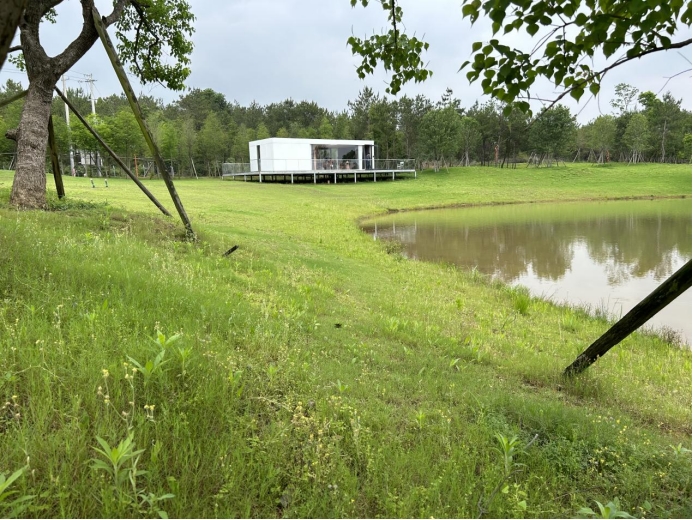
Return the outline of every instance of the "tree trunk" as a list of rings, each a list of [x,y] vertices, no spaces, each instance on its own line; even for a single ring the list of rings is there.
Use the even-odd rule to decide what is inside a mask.
[[[48,124],[51,108],[52,92],[56,82],[44,77],[34,79],[29,88],[25,101],[20,121],[17,142],[17,167],[11,193],[10,203],[18,207],[28,209],[44,208],[46,204],[46,169],[45,165],[48,134]]]
[[[13,39],[27,0],[3,0],[0,4],[0,67],[2,67]]]

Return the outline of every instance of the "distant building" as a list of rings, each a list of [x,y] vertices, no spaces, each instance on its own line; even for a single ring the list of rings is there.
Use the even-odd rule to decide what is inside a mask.
[[[302,172],[332,170],[373,170],[375,149],[373,140],[341,140],[321,139],[269,138],[260,140],[249,142],[250,172]]]

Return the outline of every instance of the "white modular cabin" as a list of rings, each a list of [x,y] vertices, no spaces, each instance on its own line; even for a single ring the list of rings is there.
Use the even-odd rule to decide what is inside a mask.
[[[280,138],[270,138],[249,142],[250,172],[292,172],[368,170],[373,167],[375,149],[373,140],[342,140],[320,139]]]

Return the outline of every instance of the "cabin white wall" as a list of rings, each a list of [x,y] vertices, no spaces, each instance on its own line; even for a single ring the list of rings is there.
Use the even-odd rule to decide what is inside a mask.
[[[273,152],[272,171],[307,171],[312,169],[311,152],[311,147],[309,143],[291,142],[275,142],[273,145]]]

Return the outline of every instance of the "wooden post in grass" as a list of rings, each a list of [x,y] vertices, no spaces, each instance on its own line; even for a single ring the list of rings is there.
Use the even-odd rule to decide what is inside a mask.
[[[49,140],[49,148],[55,184],[59,200],[65,197],[65,192],[61,172],[55,137],[52,114],[49,118],[48,126]]]
[[[687,289],[691,287],[691,263],[690,259],[687,263],[644,299],[615,324],[575,359],[573,363],[565,369],[564,375],[572,376],[582,372],[612,348],[680,295]]]
[[[154,158],[155,164],[162,176],[178,213],[185,227],[188,238],[195,240],[195,235],[191,223],[184,208],[158,149],[148,128],[133,89],[119,60],[114,47],[103,23],[101,17],[96,8],[92,8],[92,15],[94,24],[126,96],[146,142]]]
[[[147,196],[166,216],[172,216],[169,212],[139,180],[115,153],[105,142],[96,131],[91,126],[56,85],[55,90],[56,92],[85,127],[101,145],[106,151]]]

